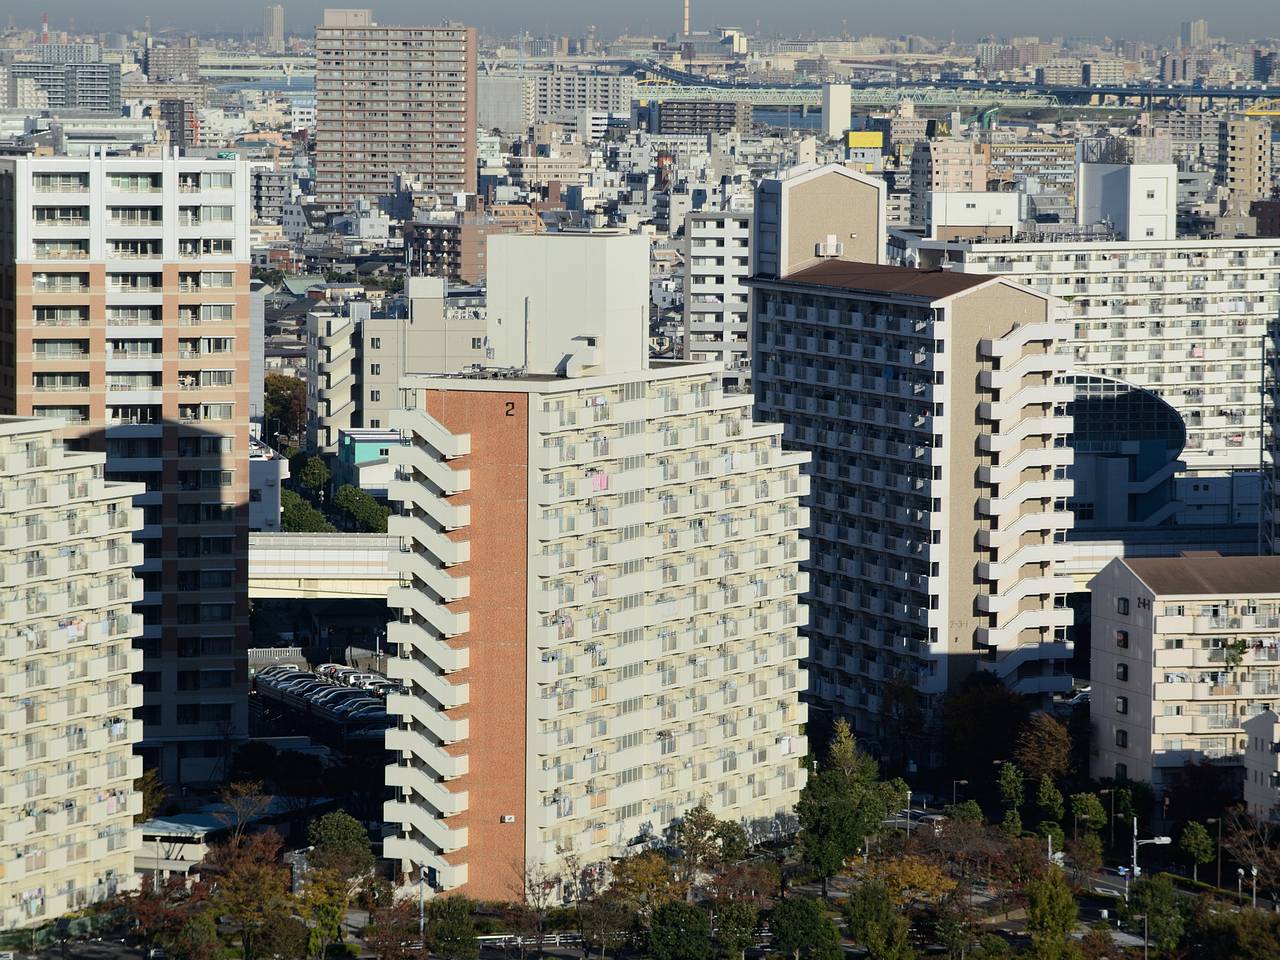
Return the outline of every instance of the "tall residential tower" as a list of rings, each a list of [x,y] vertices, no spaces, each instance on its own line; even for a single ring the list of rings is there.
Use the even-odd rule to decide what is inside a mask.
[[[806,455],[782,450],[779,427],[751,421],[749,397],[724,394],[719,363],[648,362],[645,344],[649,242],[643,237],[491,237],[489,317],[493,367],[451,377],[408,376],[403,381],[410,408],[399,419],[406,443],[392,453],[401,471],[390,492],[399,509],[389,529],[401,538],[401,586],[392,589],[389,674],[408,687],[387,705],[399,719],[386,744],[399,756],[386,775],[398,795],[384,815],[397,830],[384,847],[408,877],[483,898],[507,899],[526,867],[555,864],[569,847],[587,864],[620,854],[703,800],[718,817],[742,822],[761,837],[783,826],[805,781],[801,609],[805,479],[799,472]]]
[[[240,161],[88,157],[0,160],[0,317],[0,413],[57,417],[66,423],[61,435],[73,448],[107,453],[107,477],[144,485],[135,502],[142,508],[142,613],[144,758],[167,779],[194,783],[222,778],[233,741],[246,734],[247,538],[249,423],[249,359],[248,168]]]

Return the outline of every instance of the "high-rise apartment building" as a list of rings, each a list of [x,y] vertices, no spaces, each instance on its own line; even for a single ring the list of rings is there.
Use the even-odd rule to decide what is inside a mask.
[[[0,310],[9,320],[0,333],[0,412],[66,420],[63,436],[72,447],[107,453],[107,477],[146,485],[136,501],[143,511],[142,613],[144,758],[167,779],[195,783],[223,777],[232,742],[246,733],[247,545],[250,320],[248,165],[230,160],[89,157],[0,159],[0,266],[4,279]]]
[[[928,197],[929,192],[945,193],[986,192],[990,163],[980,145],[964,140],[946,138],[920,141],[915,144],[910,157],[912,224],[922,226],[927,223]]]
[[[923,240],[912,245],[923,268],[942,267],[986,277],[1003,277],[1070,302],[1068,335],[1058,345],[1074,370],[1129,382],[1166,400],[1185,420],[1188,435],[1182,458],[1187,468],[1179,480],[1180,497],[1186,505],[1177,522],[1200,525],[1256,524],[1259,519],[1259,471],[1269,472],[1271,428],[1265,422],[1270,403],[1263,387],[1263,352],[1271,322],[1280,310],[1280,241],[1269,239],[1094,240],[1083,238],[1041,243]],[[1148,190],[1161,189],[1152,183],[1135,194],[1141,204]]]
[[[1257,119],[1224,119],[1219,124],[1215,179],[1227,189],[1229,200],[1240,209],[1247,210],[1251,201],[1267,199],[1271,196],[1271,127],[1269,121]]]
[[[724,384],[731,389],[743,389],[750,384],[751,340],[748,313],[748,291],[743,282],[750,273],[749,251],[752,217],[751,211],[723,210],[691,213],[685,217],[684,338],[683,355],[685,360],[719,362],[724,368]]]
[[[129,502],[143,486],[103,481],[102,454],[67,452],[55,438],[56,419],[0,417],[0,714],[4,719],[0,748],[4,761],[4,789],[0,797],[0,924],[5,930],[43,923],[109,897],[135,883],[133,856],[137,846],[132,821],[141,808],[141,796],[132,788],[143,764],[133,753],[142,725],[131,717],[142,697],[132,675],[141,668],[141,654],[132,647],[143,626],[130,605],[141,597],[142,585],[132,572],[143,552],[130,535],[142,525],[142,513]]]
[[[372,201],[395,193],[395,176],[405,173],[441,196],[476,192],[476,72],[477,38],[475,29],[455,24],[436,27],[382,26],[373,22],[371,10],[329,10],[316,31],[316,200],[328,209],[345,211],[361,199]]]
[[[760,420],[783,423],[786,444],[813,453],[808,609],[810,692],[815,704],[852,720],[863,735],[926,760],[930,748],[922,730],[885,728],[893,691],[908,688],[929,722],[937,720],[942,697],[978,669],[992,671],[1018,693],[1045,695],[1070,689],[1065,632],[1073,617],[1062,601],[1072,582],[1062,575],[1071,483],[1061,477],[1073,454],[1063,443],[1071,421],[1060,412],[1072,390],[1054,381],[1067,365],[1054,347],[1070,334],[1063,304],[1049,296],[1003,281],[935,270],[922,271],[858,259],[856,242],[878,251],[883,234],[866,228],[883,220],[881,183],[835,166],[763,183],[757,192],[751,308],[755,335],[752,377]],[[793,251],[783,262],[769,251]]]
[[[282,4],[271,4],[264,7],[263,20],[263,42],[267,49],[273,52],[283,52],[285,39],[284,24],[284,8]]]
[[[594,73],[574,70],[555,70],[536,74],[535,119],[539,121],[558,121],[585,112],[598,112],[621,116],[630,116],[636,89],[636,79],[630,75]]]
[[[1247,749],[1244,724],[1280,699],[1280,557],[1227,557],[1201,553],[1177,557],[1114,559],[1091,580],[1091,722],[1093,729],[1090,776],[1145,781],[1162,790],[1178,779],[1185,765],[1208,760],[1240,759]]]
[[[144,52],[143,67],[149,81],[153,83],[175,80],[195,82],[199,80],[200,51],[194,42],[178,42],[161,46],[148,46]]]
[[[13,62],[6,66],[10,88],[9,97],[15,107],[20,106],[23,99],[21,92],[29,86],[44,95],[48,109],[84,110],[117,114],[121,107],[121,72],[119,63],[55,63]]]
[[[410,690],[389,698],[388,710],[400,718],[386,740],[399,759],[387,769],[387,783],[399,793],[384,815],[397,830],[384,847],[406,876],[479,897],[509,899],[526,867],[555,864],[568,847],[586,864],[621,854],[636,838],[659,834],[697,802],[764,835],[791,809],[804,783],[803,686],[799,560],[806,558],[803,454],[782,450],[777,426],[752,422],[748,397],[723,394],[718,364],[647,361],[648,241],[638,236],[494,237],[489,292],[493,367],[456,377],[406,377],[407,409],[396,422],[407,439],[391,452],[400,472],[390,496],[400,507],[389,528],[404,544],[396,557],[405,585],[392,589],[389,672]]]

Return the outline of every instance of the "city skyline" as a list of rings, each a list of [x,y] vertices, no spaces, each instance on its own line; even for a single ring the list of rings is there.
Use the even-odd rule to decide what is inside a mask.
[[[785,24],[777,19],[774,6],[759,0],[697,0],[691,4],[691,24],[694,31],[730,25],[770,35],[921,35],[969,42],[988,36],[1048,36],[1139,39],[1160,43],[1176,39],[1182,20],[1208,18],[1210,36],[1237,40],[1265,38],[1269,32],[1251,0],[1224,0],[1208,12],[1201,0],[1144,0],[1120,6],[1100,0],[1083,0],[1068,7],[1043,3],[1030,5],[1013,0],[983,0],[981,15],[940,0],[921,0],[910,14],[869,4],[854,9],[828,0],[811,0]],[[473,5],[454,2],[434,4],[428,12],[405,0],[377,3],[375,17],[384,24],[462,21],[496,35],[584,33],[590,23],[606,34],[670,34],[679,28],[682,6],[677,0],[646,8],[644,12],[620,6],[611,13],[586,0],[556,0],[539,6],[536,15],[511,3],[487,4],[482,12]],[[260,31],[264,5],[254,0],[233,0],[212,10],[186,9],[181,20],[147,0],[126,0],[110,4],[110,11],[80,0],[44,4],[52,29],[68,29],[73,17],[79,30],[138,28],[149,15],[154,29],[192,29],[233,35]],[[320,0],[284,4],[285,33],[305,37],[334,3]],[[14,19],[17,28],[39,28],[38,14]]]

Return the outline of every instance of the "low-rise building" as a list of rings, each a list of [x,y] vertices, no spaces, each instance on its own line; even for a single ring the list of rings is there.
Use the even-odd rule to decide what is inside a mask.
[[[1246,812],[1257,821],[1280,821],[1280,718],[1272,707],[1268,707],[1244,723],[1246,745],[1244,760],[1245,771],[1243,796]]]
[[[1280,698],[1280,557],[1224,557],[1207,552],[1166,558],[1114,559],[1090,582],[1092,615],[1091,638],[1091,776],[1150,782],[1158,790],[1168,787],[1185,764],[1208,759],[1239,764],[1246,747],[1244,724]]]

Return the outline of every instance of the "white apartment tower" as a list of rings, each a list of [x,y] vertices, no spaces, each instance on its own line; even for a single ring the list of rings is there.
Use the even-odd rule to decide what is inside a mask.
[[[832,236],[870,240],[856,222],[884,222],[879,183],[834,166],[762,184],[756,203],[755,274],[750,280],[755,339],[752,378],[760,419],[783,423],[787,446],[813,451],[809,611],[810,691],[815,704],[851,719],[866,737],[882,737],[891,684],[914,689],[927,721],[936,719],[941,697],[977,669],[993,671],[1018,693],[1045,695],[1070,689],[1065,631],[1072,617],[1063,600],[1071,581],[1062,574],[1071,483],[1062,476],[1073,455],[1063,444],[1072,424],[1060,411],[1072,392],[1054,382],[1066,365],[1054,348],[1068,333],[1061,302],[1002,280],[862,262]],[[781,267],[772,250],[792,251]]]
[[[132,820],[142,807],[132,782],[142,773],[142,759],[133,754],[142,730],[132,711],[142,704],[142,691],[132,677],[142,666],[142,654],[132,646],[143,627],[131,604],[142,597],[142,583],[133,574],[143,550],[131,537],[142,525],[142,512],[130,503],[143,485],[103,481],[103,454],[68,452],[54,436],[61,423],[45,418],[0,417],[0,750],[4,771],[0,810],[0,926],[5,929],[41,924],[114,895],[134,883],[133,858],[137,845]]]
[[[912,245],[920,267],[943,267],[984,278],[1000,277],[1068,302],[1068,335],[1056,345],[1072,370],[1129,382],[1166,400],[1186,421],[1185,471],[1179,479],[1180,525],[1222,526],[1259,524],[1259,499],[1263,500],[1261,523],[1268,530],[1271,505],[1262,484],[1273,467],[1273,430],[1269,423],[1272,387],[1264,382],[1264,351],[1273,352],[1271,325],[1280,310],[1280,241],[1272,239],[1136,239],[1122,240],[1057,240],[1043,243],[921,240]]]
[[[0,317],[0,413],[61,418],[63,438],[72,448],[105,452],[107,477],[143,484],[136,502],[143,512],[142,613],[144,757],[167,781],[194,784],[222,779],[233,741],[247,735],[248,551],[250,364],[249,169],[242,161],[193,158],[122,158],[97,156],[0,159]]]
[[[684,337],[683,356],[685,360],[720,362],[725,369],[724,380],[726,388],[742,390],[749,386],[751,353],[748,292],[743,282],[750,274],[749,251],[752,217],[750,210],[720,210],[688,213],[685,219]]]
[[[621,854],[638,838],[661,830],[704,799],[719,817],[743,822],[763,836],[787,816],[805,782],[801,659],[805,545],[803,454],[782,450],[779,427],[752,422],[748,397],[724,393],[718,363],[648,362],[645,347],[649,242],[637,236],[491,237],[489,319],[495,366],[455,377],[408,376],[403,382],[410,407],[396,422],[407,440],[392,453],[399,470],[391,491],[403,586],[392,588],[389,673],[410,689],[388,700],[400,723],[387,734],[387,747],[399,756],[386,775],[398,795],[384,814],[396,831],[384,847],[406,877],[483,898],[507,899],[525,867],[557,863],[566,847],[588,864]]]

